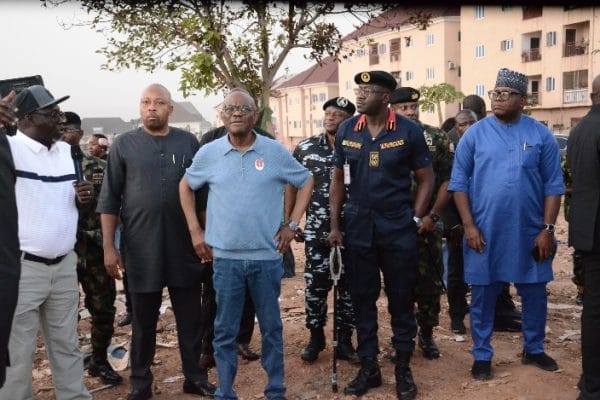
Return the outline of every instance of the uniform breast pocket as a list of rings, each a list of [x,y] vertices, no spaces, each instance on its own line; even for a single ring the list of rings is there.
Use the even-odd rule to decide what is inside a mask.
[[[540,144],[525,144],[524,149],[521,154],[522,154],[521,165],[525,168],[537,168],[539,161],[541,152],[541,148]]]

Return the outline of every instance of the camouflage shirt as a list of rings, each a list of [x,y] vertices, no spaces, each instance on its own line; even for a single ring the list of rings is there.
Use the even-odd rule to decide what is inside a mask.
[[[435,182],[434,191],[430,203],[430,209],[435,202],[438,190],[443,182],[450,180],[451,173],[454,155],[453,152],[453,146],[446,133],[442,130],[425,124],[420,124],[424,129],[423,133],[429,150],[432,155],[432,165],[435,176]],[[416,188],[416,183],[413,178],[413,193]]]
[[[333,148],[327,141],[326,133],[322,133],[301,141],[295,148],[293,155],[298,161],[312,173],[314,180],[314,186],[312,196],[306,212],[306,223],[304,233],[307,241],[318,240],[324,237],[329,233],[330,227],[329,187],[333,171],[333,165],[332,161],[334,153]]]
[[[93,183],[94,191],[94,200],[92,205],[79,210],[78,231],[78,236],[83,235],[88,240],[94,241],[102,249],[102,239],[100,223],[100,216],[96,211],[97,199],[101,189],[104,176],[104,172],[106,165],[106,161],[96,157],[85,155],[82,161],[82,168],[85,179]]]

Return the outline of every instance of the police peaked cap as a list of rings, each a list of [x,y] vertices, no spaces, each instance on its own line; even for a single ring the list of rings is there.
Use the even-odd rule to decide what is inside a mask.
[[[355,113],[356,109],[355,105],[345,97],[333,97],[323,104],[323,110],[325,111],[328,107],[332,106],[341,110],[347,113],[352,116]]]
[[[397,86],[397,82],[395,78],[389,73],[384,71],[364,71],[366,72],[361,72],[355,75],[354,80],[356,84],[370,84],[377,85],[381,86],[390,90],[394,90]]]
[[[411,102],[417,102],[420,97],[420,92],[412,87],[400,87],[392,92],[390,99],[390,104],[404,103]]]
[[[18,111],[14,114],[20,119],[36,111],[53,106],[69,98],[70,96],[64,96],[56,100],[49,91],[44,87],[40,85],[32,85],[17,94],[12,103],[13,106],[18,108]]]

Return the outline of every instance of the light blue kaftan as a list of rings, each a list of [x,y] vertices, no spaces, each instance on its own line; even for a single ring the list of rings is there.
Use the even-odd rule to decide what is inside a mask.
[[[504,124],[494,116],[488,116],[470,127],[458,144],[448,190],[468,193],[474,222],[480,230],[487,244],[481,254],[464,245],[464,266],[465,282],[477,285],[485,285],[498,281],[521,283],[547,282],[553,278],[551,257],[543,262],[536,262],[531,255],[535,239],[543,227],[544,200],[545,196],[565,194],[557,142],[548,128],[526,115],[522,115],[517,123]]]

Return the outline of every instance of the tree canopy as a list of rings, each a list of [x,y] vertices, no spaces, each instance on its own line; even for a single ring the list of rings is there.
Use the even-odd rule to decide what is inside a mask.
[[[421,96],[420,103],[422,110],[427,111],[433,111],[437,112],[440,126],[442,125],[442,120],[441,103],[443,102],[447,104],[462,100],[465,96],[462,92],[456,89],[453,85],[445,83],[441,83],[430,86],[423,86],[419,88]]]

